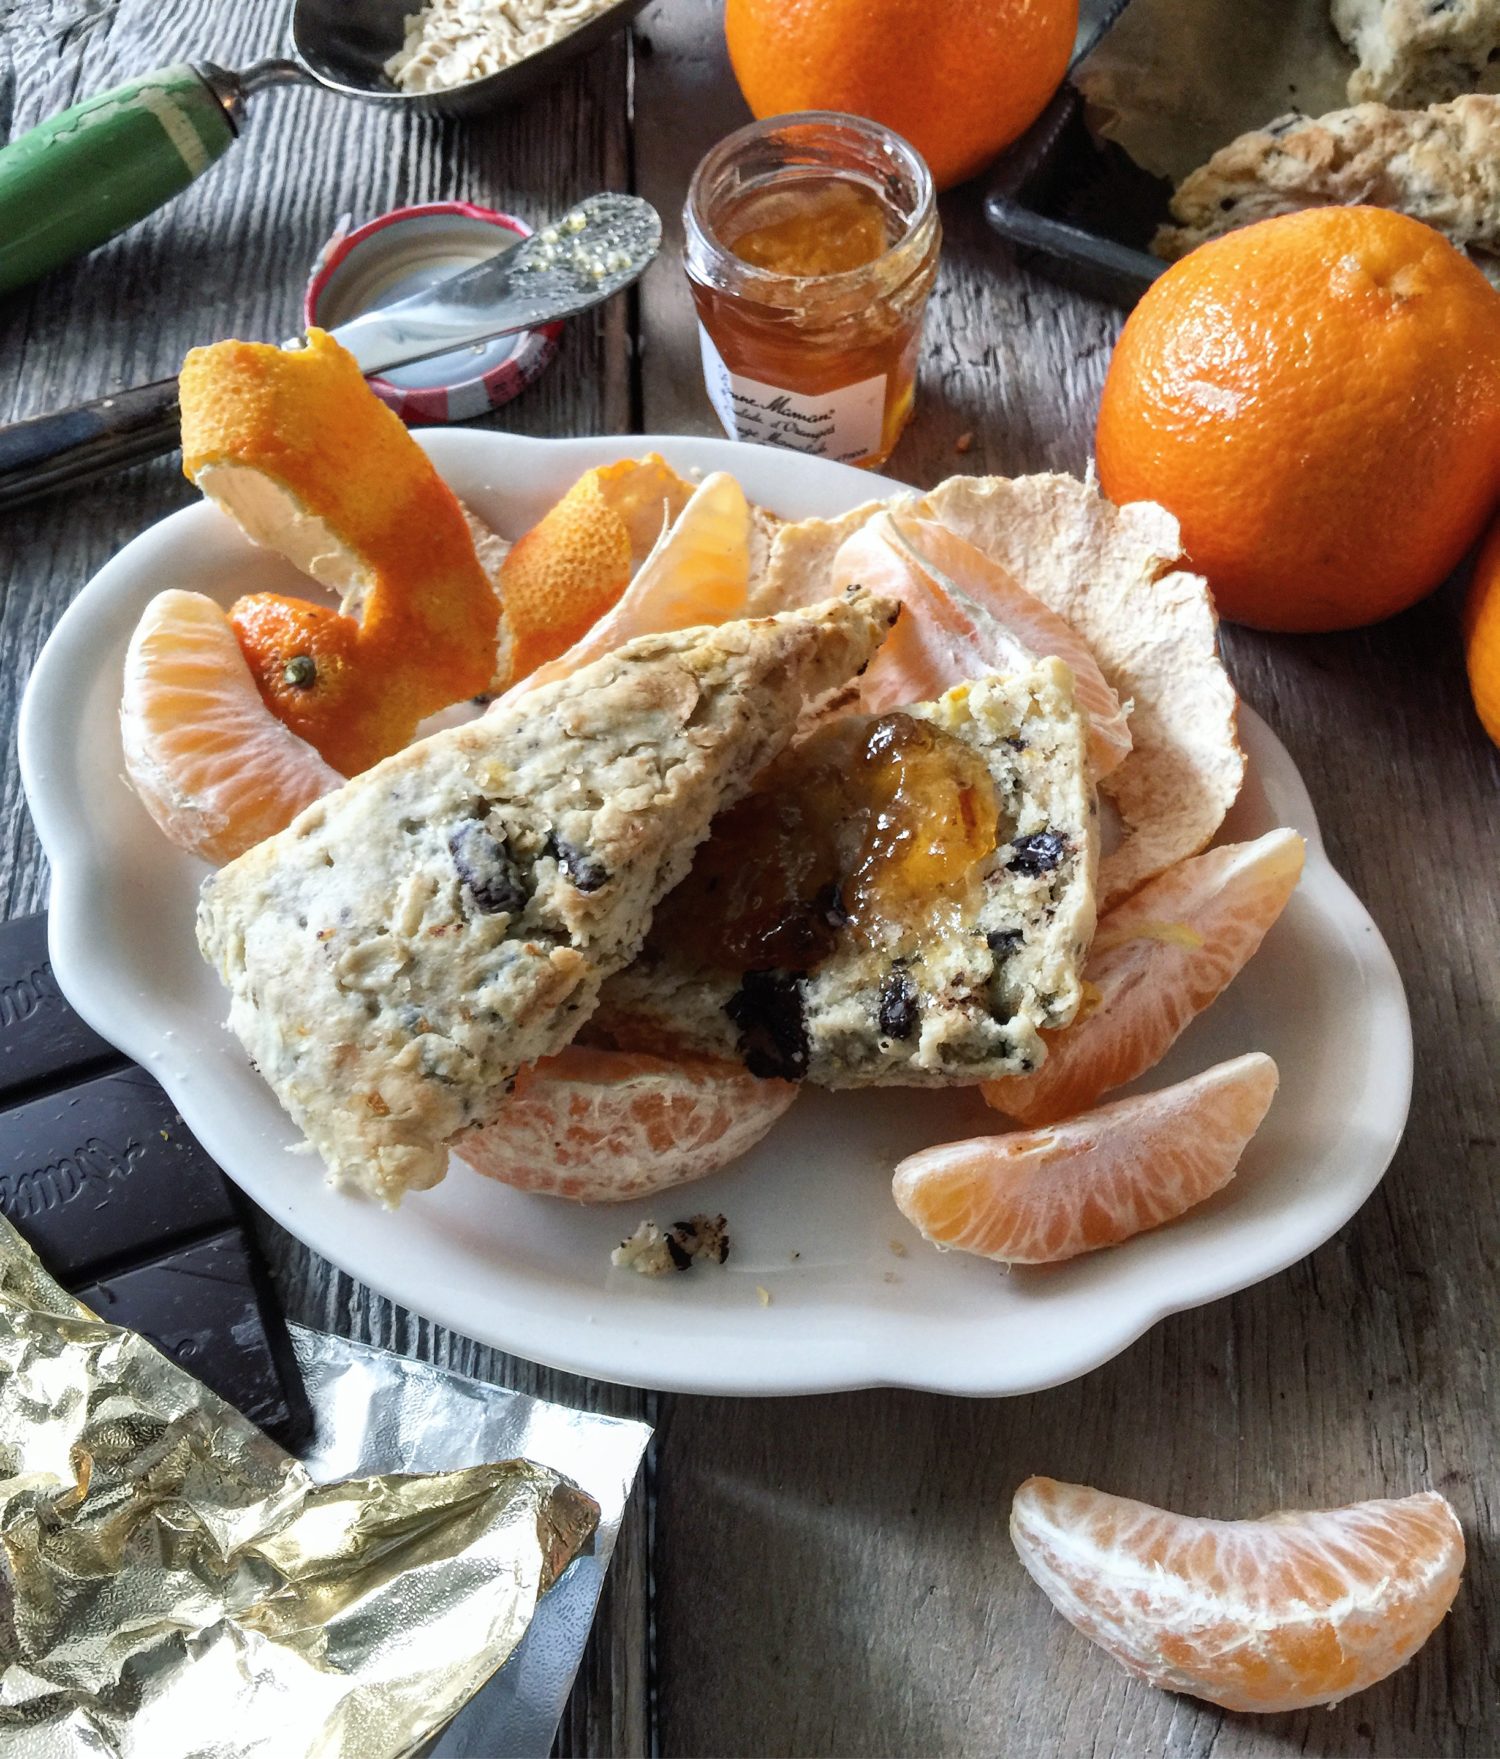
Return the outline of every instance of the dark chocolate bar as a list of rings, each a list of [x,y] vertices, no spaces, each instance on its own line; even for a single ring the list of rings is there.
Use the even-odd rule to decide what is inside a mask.
[[[0,923],[0,1101],[10,1101],[42,1086],[124,1061],[117,1050],[85,1024],[64,999],[54,979],[48,956],[45,914]]]
[[[243,1223],[240,1200],[151,1076],[132,1064],[99,1075],[100,1057],[120,1058],[63,1003],[46,961],[44,917],[0,926],[3,973],[0,992],[0,1210],[20,1229],[49,1271],[103,1317],[141,1332],[286,1446],[295,1446],[310,1429],[310,1415],[284,1324]]]
[[[262,1429],[285,1440],[306,1433],[307,1407],[293,1366],[289,1376],[279,1345],[290,1347],[278,1320],[273,1330],[258,1296],[254,1272],[244,1235],[232,1227],[194,1245],[127,1270],[76,1291],[77,1297],[104,1320],[139,1332]]]
[[[184,1125],[163,1090],[140,1067],[129,1067],[14,1107],[0,1114],[0,1208],[34,1247],[47,1269],[68,1288],[93,1280],[117,1264],[140,1261],[238,1221],[224,1178]]]

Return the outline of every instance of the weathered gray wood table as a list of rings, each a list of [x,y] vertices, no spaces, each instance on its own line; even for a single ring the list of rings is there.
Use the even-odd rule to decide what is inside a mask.
[[[1417,1036],[1417,1089],[1406,1144],[1380,1189],[1338,1237],[1279,1279],[1161,1325],[1118,1360],[1069,1387],[1016,1401],[971,1403],[889,1391],[775,1402],[655,1397],[579,1381],[503,1357],[401,1311],[266,1226],[285,1304],[295,1317],[559,1398],[651,1417],[660,1430],[559,1744],[564,1753],[1017,1755],[1492,1754],[1500,1751],[1500,1568],[1496,1554],[1500,1309],[1500,903],[1494,814],[1500,765],[1468,708],[1451,589],[1386,627],[1334,639],[1225,635],[1238,684],[1287,743],[1311,787],[1332,853],[1389,938],[1408,985]],[[515,115],[466,125],[412,122],[305,90],[267,96],[233,155],[165,214],[0,309],[0,420],[173,373],[187,345],[229,334],[275,339],[296,329],[306,267],[339,218],[446,195],[544,216],[594,187],[637,188],[674,222],[696,156],[745,114],[726,67],[715,0],[658,0],[636,27]],[[1032,1470],[1078,1479],[1185,1509],[1231,1515],[1438,1486],[1456,1502],[1470,1535],[1469,1575],[1455,1613],[1415,1664],[1390,1683],[1333,1711],[1251,1720],[1135,1686],[1052,1615],[1015,1560],[1004,1531],[1010,1492]],[[929,320],[918,416],[890,468],[916,484],[967,471],[1081,470],[1118,315],[1018,272],[982,226],[972,190],[946,198],[944,268]],[[0,0],[0,132],[13,131],[131,72],[189,55],[235,66],[280,44],[285,0]],[[570,327],[558,361],[495,425],[536,435],[713,431],[673,241],[636,298]],[[0,521],[0,699],[9,724],[32,659],[73,592],[125,540],[192,496],[166,461]],[[0,896],[10,915],[43,905],[47,880],[9,756],[4,764]]]

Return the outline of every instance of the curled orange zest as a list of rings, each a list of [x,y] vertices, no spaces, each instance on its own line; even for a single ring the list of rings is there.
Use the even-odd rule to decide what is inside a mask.
[[[408,742],[422,717],[488,688],[495,670],[498,602],[457,500],[397,417],[371,392],[352,356],[316,328],[301,351],[232,340],[190,352],[180,375],[185,473],[231,511],[253,538],[277,548],[342,593],[341,610],[278,595],[256,594],[231,608],[231,621],[266,705],[344,774],[355,774]]]

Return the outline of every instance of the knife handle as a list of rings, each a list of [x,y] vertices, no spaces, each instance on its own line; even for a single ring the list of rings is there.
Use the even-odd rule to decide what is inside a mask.
[[[0,427],[0,508],[14,507],[60,487],[83,482],[124,466],[173,451],[181,441],[176,377],[123,390],[98,400]]]

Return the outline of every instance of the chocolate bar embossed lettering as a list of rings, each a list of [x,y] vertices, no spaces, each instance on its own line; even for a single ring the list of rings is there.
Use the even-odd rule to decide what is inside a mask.
[[[43,962],[9,981],[0,981],[0,1027],[14,1027],[33,1017],[49,998],[57,998],[58,994],[49,964]]]
[[[130,1137],[119,1149],[95,1134],[67,1153],[40,1164],[0,1172],[0,1209],[17,1221],[26,1222],[42,1213],[59,1209],[92,1188],[97,1192],[114,1181],[124,1181],[145,1151],[142,1142]]]

